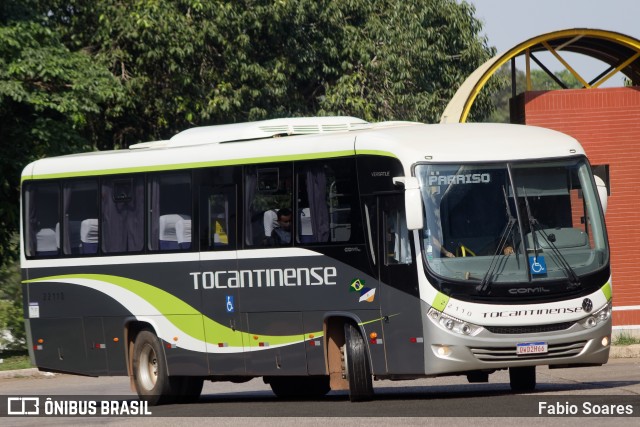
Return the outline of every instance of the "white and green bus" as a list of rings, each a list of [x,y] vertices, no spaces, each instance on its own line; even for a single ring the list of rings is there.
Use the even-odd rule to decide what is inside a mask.
[[[280,119],[188,129],[167,140],[134,145],[127,150],[97,152],[42,159],[29,164],[22,174],[21,253],[25,319],[32,362],[41,370],[92,376],[128,375],[139,396],[152,404],[197,400],[205,380],[242,382],[261,376],[279,397],[318,397],[332,390],[348,390],[351,400],[372,399],[374,380],[466,375],[471,382],[486,382],[492,372],[508,369],[513,391],[532,390],[536,384],[536,366],[559,368],[606,364],[610,350],[612,294],[609,250],[604,220],[607,187],[593,175],[584,151],[576,140],[551,130],[517,125],[477,124],[429,125],[403,122],[369,123],[350,117]],[[273,240],[275,231],[288,234],[288,239]]]

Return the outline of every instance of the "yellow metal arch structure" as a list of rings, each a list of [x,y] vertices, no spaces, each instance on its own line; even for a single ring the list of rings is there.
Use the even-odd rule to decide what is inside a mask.
[[[528,67],[530,57],[533,53],[547,51],[556,57],[583,85],[587,89],[596,88],[616,73],[621,72],[625,75],[635,84],[640,84],[640,40],[620,33],[603,30],[577,28],[552,32],[534,37],[519,44],[506,52],[495,56],[476,69],[463,83],[448,104],[441,117],[440,123],[466,122],[472,105],[480,91],[494,73],[507,62],[521,55],[526,55]],[[610,67],[589,83],[585,80],[560,56],[559,51],[565,51],[577,53],[589,56],[607,63]]]

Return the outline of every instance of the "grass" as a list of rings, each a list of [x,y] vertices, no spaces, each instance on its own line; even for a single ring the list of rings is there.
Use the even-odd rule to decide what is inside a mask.
[[[0,351],[0,359],[4,360],[0,365],[0,371],[14,370],[32,368],[31,362],[29,356],[26,354],[4,354]]]
[[[616,338],[613,340],[613,345],[628,346],[626,345],[640,344],[640,337],[630,335],[630,334],[623,332],[619,334],[618,334]]]

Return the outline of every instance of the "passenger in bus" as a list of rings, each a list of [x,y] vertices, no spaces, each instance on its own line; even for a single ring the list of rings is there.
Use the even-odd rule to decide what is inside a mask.
[[[277,224],[273,229],[270,236],[266,238],[267,246],[283,246],[291,244],[292,216],[292,211],[288,208],[283,208],[277,211]]]
[[[277,215],[278,209],[271,209],[264,212],[263,215],[264,235],[264,239],[268,239],[271,235],[274,229],[278,227]]]

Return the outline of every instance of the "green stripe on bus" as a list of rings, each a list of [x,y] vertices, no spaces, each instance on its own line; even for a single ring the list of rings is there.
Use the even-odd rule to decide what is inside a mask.
[[[390,152],[379,150],[356,150],[356,155],[372,155],[390,157],[394,158],[398,158],[399,157],[395,154]]]
[[[360,326],[362,326],[376,322],[378,322],[386,319],[387,318],[395,317],[396,316],[400,315],[400,313],[396,313],[391,315],[385,316],[367,321],[364,321],[357,324]]]
[[[45,277],[37,279],[27,280],[23,283],[34,283],[44,281],[59,281],[64,283],[66,279],[85,279],[108,283],[120,287],[129,291],[138,296],[153,306],[156,310],[167,318],[174,326],[198,340],[205,341],[205,337],[201,319],[192,315],[201,315],[201,313],[197,310],[178,298],[163,290],[143,282],[118,276],[95,274],[72,274],[70,275],[65,275]],[[170,317],[166,316],[170,313]]]
[[[120,174],[150,172],[170,171],[201,168],[240,165],[247,165],[263,163],[270,163],[286,161],[297,161],[354,156],[354,151],[332,151],[334,152],[314,153],[250,158],[234,159],[215,161],[193,162],[176,164],[156,165],[122,168],[69,172],[46,174],[38,174],[31,176],[22,176],[21,181],[69,178]]]
[[[612,297],[612,290],[611,283],[609,282],[607,282],[601,289],[607,301],[610,301]]]
[[[443,311],[446,307],[449,301],[449,297],[439,292],[438,293],[434,299],[432,305],[432,307],[440,311]]]
[[[150,304],[178,329],[198,340],[216,345],[223,342],[232,347],[242,347],[243,345],[251,347],[267,342],[270,346],[292,344],[305,341],[305,334],[279,336],[254,334],[250,332],[237,331],[222,325],[206,316],[182,300],[163,290],[146,283],[135,280],[117,276],[94,274],[73,274],[47,277],[22,281],[25,283],[33,283],[49,281],[55,281],[64,283],[66,279],[86,279],[109,283],[127,290],[138,296]],[[323,331],[309,333],[317,338],[323,336]]]

